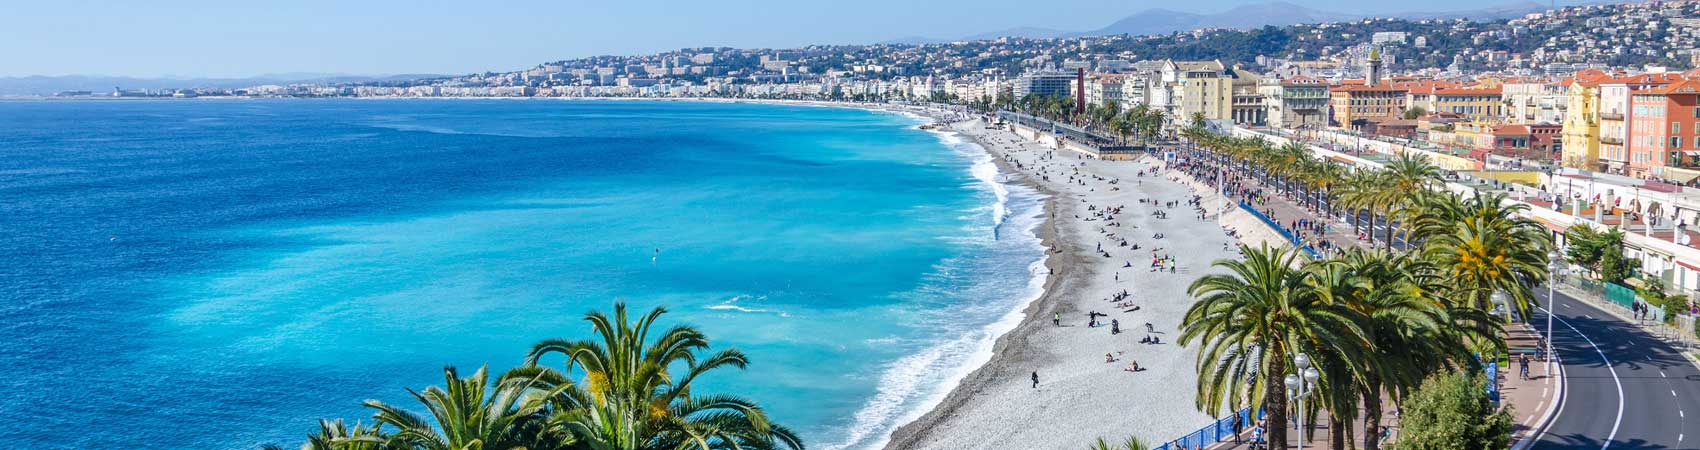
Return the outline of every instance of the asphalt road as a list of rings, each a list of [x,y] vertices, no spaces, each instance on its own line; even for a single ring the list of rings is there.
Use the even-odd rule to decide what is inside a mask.
[[[1531,448],[1538,450],[1673,449],[1700,449],[1700,415],[1693,421],[1687,419],[1686,413],[1700,414],[1700,371],[1674,348],[1660,341],[1650,334],[1590,304],[1558,293],[1553,343],[1564,367],[1566,396],[1550,426]],[[1533,323],[1545,333],[1546,314],[1536,313]],[[1539,289],[1541,307],[1545,306],[1545,289]]]

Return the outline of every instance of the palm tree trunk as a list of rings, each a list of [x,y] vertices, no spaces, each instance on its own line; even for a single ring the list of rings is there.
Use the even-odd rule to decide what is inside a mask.
[[[1266,354],[1272,358],[1269,363],[1267,372],[1259,375],[1265,377],[1265,402],[1266,417],[1265,428],[1269,450],[1287,450],[1288,404],[1284,386],[1280,375],[1268,375],[1285,373],[1284,365],[1285,357],[1278,351],[1271,351]]]
[[[1330,411],[1329,425],[1330,445],[1331,450],[1346,450],[1347,434],[1344,426],[1346,422]]]
[[[1391,214],[1392,205],[1389,205],[1389,216],[1386,220],[1387,224],[1387,229],[1385,234],[1386,238],[1386,249],[1392,250],[1394,235],[1394,227],[1390,216]]]
[[[1363,427],[1364,431],[1363,450],[1379,450],[1379,443],[1380,417],[1382,413],[1382,401],[1378,389],[1374,389],[1377,391],[1364,396],[1364,410]],[[1372,374],[1365,379],[1366,385],[1375,386],[1379,384],[1378,377]]]

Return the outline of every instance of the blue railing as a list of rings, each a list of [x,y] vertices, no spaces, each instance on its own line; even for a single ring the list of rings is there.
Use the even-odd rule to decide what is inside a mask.
[[[1261,420],[1264,416],[1263,412],[1259,411],[1255,419],[1251,417],[1250,408],[1245,408],[1230,416],[1222,418],[1194,432],[1188,434],[1177,440],[1164,442],[1150,449],[1153,450],[1192,450],[1234,438],[1234,422],[1237,417],[1242,421],[1241,426],[1242,430],[1251,430],[1257,420]]]
[[[1240,200],[1238,203],[1241,208],[1249,212],[1274,229],[1289,242],[1299,247],[1314,258],[1321,259],[1322,255],[1317,251],[1293,233],[1285,228],[1277,222],[1268,217],[1245,200]]]

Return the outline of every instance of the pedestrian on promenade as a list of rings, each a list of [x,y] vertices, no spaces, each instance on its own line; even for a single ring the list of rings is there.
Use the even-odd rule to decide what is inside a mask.
[[[1053,322],[1055,326],[1060,326],[1060,312],[1054,312]]]
[[[1236,412],[1233,419],[1232,430],[1236,445],[1243,442],[1243,438],[1241,435],[1243,427],[1244,418],[1240,412]]]
[[[1527,353],[1522,353],[1519,359],[1520,371],[1520,375],[1523,380],[1530,380],[1529,371],[1529,357]]]
[[[1033,371],[1031,376],[1032,382],[1032,387],[1036,389],[1039,383],[1039,379],[1036,371]]]

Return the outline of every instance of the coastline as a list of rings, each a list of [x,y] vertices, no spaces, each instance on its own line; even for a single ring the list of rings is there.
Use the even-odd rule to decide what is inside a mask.
[[[1175,438],[1213,420],[1195,409],[1191,389],[1173,387],[1195,385],[1193,351],[1173,345],[1180,319],[1191,302],[1184,288],[1196,277],[1211,270],[1213,260],[1238,256],[1228,249],[1237,241],[1217,231],[1214,215],[1201,221],[1185,202],[1195,195],[1208,195],[1170,171],[1155,172],[1160,162],[1147,158],[1132,162],[1099,161],[1066,151],[1056,151],[1001,130],[986,129],[984,121],[956,121],[947,128],[990,153],[1003,176],[1046,195],[1044,220],[1036,230],[1047,254],[1045,265],[1049,272],[1040,295],[1021,307],[1022,321],[996,338],[989,358],[958,381],[936,405],[894,431],[884,449],[1049,448],[1081,446],[1100,436],[1117,441],[1135,435],[1152,444]],[[1177,257],[1177,273],[1159,273],[1133,264],[1155,249]],[[1107,312],[1099,321],[1120,320],[1123,333],[1111,334],[1108,326],[1087,327],[1088,311]],[[1139,322],[1151,322],[1163,345],[1137,344],[1146,331]],[[1114,224],[1099,222],[1095,214],[1112,205],[1130,210],[1113,217]],[[1118,309],[1112,297],[1125,289],[1140,311]],[[1100,246],[1121,240],[1141,245],[1140,249],[1107,246],[1114,257],[1099,253]],[[1231,229],[1241,222],[1233,209],[1224,219]],[[1132,374],[1121,369],[1136,359],[1143,370]],[[1040,372],[1040,387],[1030,387],[1029,374]],[[1156,240],[1155,232],[1184,239]],[[1178,202],[1172,207],[1159,207],[1156,202]],[[1046,323],[1060,315],[1062,326]],[[1116,362],[1105,363],[1106,351]],[[1063,182],[1071,173],[1080,179]],[[1154,171],[1141,178],[1140,170]],[[1158,218],[1158,208],[1169,215]]]

